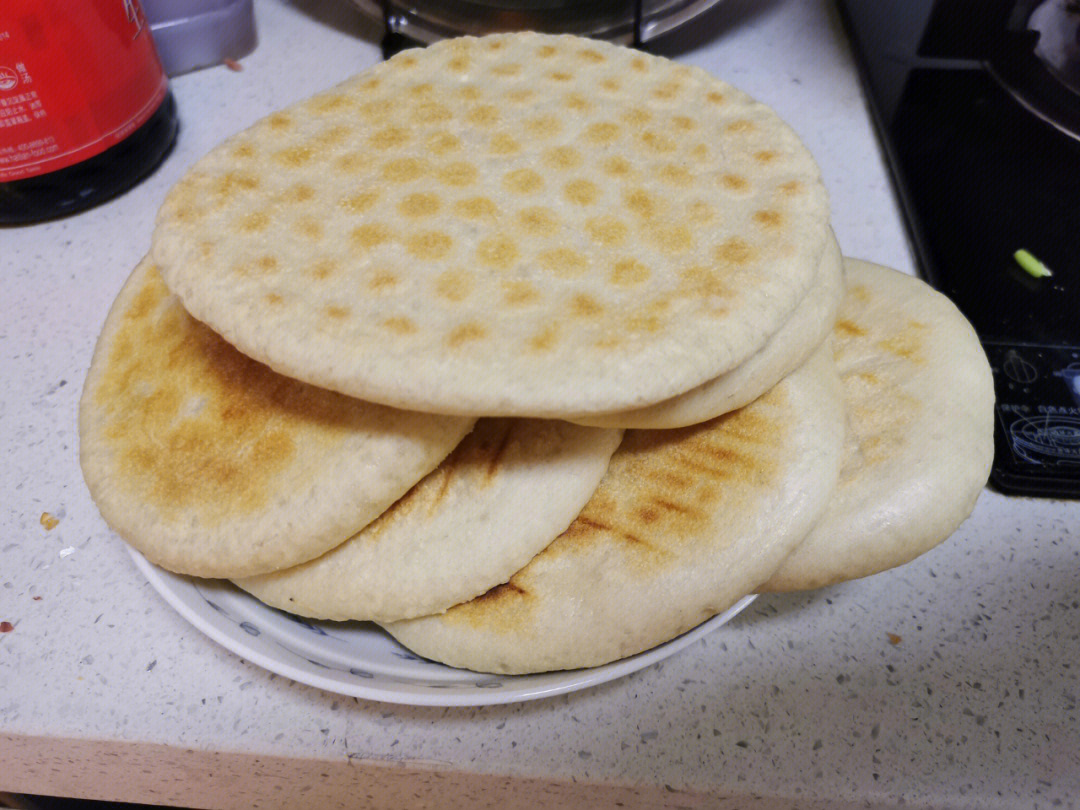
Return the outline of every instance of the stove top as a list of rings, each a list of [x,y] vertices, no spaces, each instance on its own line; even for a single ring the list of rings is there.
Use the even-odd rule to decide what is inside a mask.
[[[855,51],[923,274],[930,283],[954,300],[976,328],[993,369],[997,396],[996,449],[991,484],[1004,493],[1080,498],[1080,89],[1077,84],[1080,55],[1080,1],[1060,0],[836,0]],[[1053,275],[1033,276],[1015,256],[1025,250]]]

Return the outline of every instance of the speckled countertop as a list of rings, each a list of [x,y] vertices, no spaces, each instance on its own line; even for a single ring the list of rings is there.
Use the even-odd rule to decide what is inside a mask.
[[[187,624],[150,588],[92,505],[78,470],[76,408],[97,332],[122,281],[148,246],[154,213],[167,189],[200,154],[260,116],[376,62],[375,33],[344,0],[262,0],[256,8],[261,43],[237,73],[220,67],[180,77],[173,84],[184,126],[177,148],[155,175],[126,196],[72,219],[0,232],[0,552],[0,619],[15,626],[0,638],[0,791],[31,791],[218,807],[278,806],[451,807],[866,807],[1053,807],[1080,802],[1080,672],[1080,506],[983,494],[971,519],[945,545],[897,571],[809,594],[762,597],[731,624],[664,662],[605,685],[537,702],[469,709],[403,707],[341,697],[276,677],[224,650]],[[726,0],[683,35],[664,41],[660,51],[718,74],[779,110],[818,157],[832,199],[834,228],[845,253],[912,271],[912,258],[843,33],[828,0]],[[51,531],[39,522],[44,511],[60,520]]]

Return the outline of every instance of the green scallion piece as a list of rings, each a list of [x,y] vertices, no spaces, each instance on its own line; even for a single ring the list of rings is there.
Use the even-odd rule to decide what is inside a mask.
[[[1030,275],[1037,278],[1048,277],[1052,275],[1052,271],[1025,249],[1019,249],[1012,255],[1017,263]]]

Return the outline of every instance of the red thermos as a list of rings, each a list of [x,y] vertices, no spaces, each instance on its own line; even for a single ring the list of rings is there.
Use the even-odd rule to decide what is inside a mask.
[[[159,163],[174,142],[177,129],[175,106],[139,0],[4,0],[0,5],[0,224],[32,222],[73,213],[109,199],[137,183]]]

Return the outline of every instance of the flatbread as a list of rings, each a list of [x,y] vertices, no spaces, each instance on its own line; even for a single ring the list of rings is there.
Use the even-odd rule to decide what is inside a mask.
[[[622,431],[578,426],[555,420],[483,419],[442,464],[378,519],[348,541],[320,557],[298,567],[235,582],[263,602],[299,615],[316,618],[390,621],[436,613],[473,598],[506,580],[566,529],[594,492],[621,438]]]
[[[810,589],[876,573],[906,563],[944,541],[971,512],[989,474],[993,456],[994,389],[990,367],[974,330],[952,302],[918,279],[877,265],[845,259],[848,289],[834,331],[835,357],[842,381],[849,428],[843,468],[837,492],[821,521],[760,590],[779,591]]]
[[[522,673],[599,665],[656,646],[720,612],[761,583],[811,527],[832,494],[839,471],[843,424],[838,378],[825,348],[753,404],[707,423],[677,430],[627,432],[594,496],[571,526],[507,583],[442,615],[386,624],[386,630],[417,654],[459,667],[497,673]]]
[[[191,313],[246,353],[288,376],[368,400],[425,412],[550,417],[641,407],[686,391],[739,365],[785,322],[811,285],[827,238],[828,203],[817,165],[796,135],[773,111],[699,69],[604,42],[526,33],[455,39],[404,52],[325,93],[271,115],[207,154],[170,192],[159,213],[151,250],[169,285]]]
[[[150,261],[142,261],[130,276],[110,311],[92,359],[80,405],[80,456],[86,482],[106,522],[151,561],[172,571],[204,577],[243,576],[297,564],[337,546],[378,515],[436,466],[471,428],[473,419],[411,413],[368,403],[289,380],[242,355],[185,312]]]
[[[595,426],[646,429],[674,428],[700,423],[744,406],[773,387],[778,381],[805,362],[808,357],[830,334],[844,290],[842,255],[834,236],[830,236],[813,285],[787,321],[760,350],[734,369],[681,395],[641,409],[573,418],[576,423]]]

